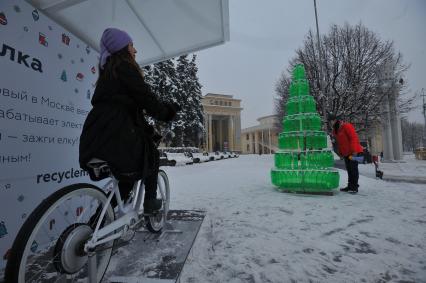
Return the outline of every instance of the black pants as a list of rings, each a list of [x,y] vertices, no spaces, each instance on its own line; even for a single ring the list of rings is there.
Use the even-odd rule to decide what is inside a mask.
[[[149,171],[148,175],[144,178],[145,191],[144,200],[151,200],[156,198],[157,194],[157,184],[159,168],[159,153],[156,148],[153,155],[154,158]],[[120,180],[118,184],[121,197],[124,201],[127,199],[132,189],[133,189],[134,181],[128,180]],[[113,198],[111,203],[114,208],[116,205],[115,198]]]
[[[350,189],[354,189],[359,187],[358,183],[359,175],[358,166],[358,162],[353,160],[351,160],[347,157],[344,158],[346,168],[348,175],[348,186]]]

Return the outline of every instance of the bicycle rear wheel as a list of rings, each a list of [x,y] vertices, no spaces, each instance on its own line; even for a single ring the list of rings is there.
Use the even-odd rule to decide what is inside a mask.
[[[169,208],[170,198],[170,194],[169,181],[166,173],[161,169],[158,174],[158,181],[157,198],[161,199],[163,204],[159,211],[153,215],[145,216],[146,226],[149,231],[153,233],[160,233],[165,223],[165,222]]]
[[[87,282],[88,274],[87,255],[84,251],[84,245],[91,236],[93,229],[88,223],[92,221],[98,207],[106,205],[107,198],[104,192],[94,185],[88,184],[75,184],[61,189],[50,196],[41,203],[24,223],[14,241],[7,263],[5,271],[5,283],[41,282]],[[97,248],[97,272],[96,276],[98,283],[102,279],[107,268],[112,254],[113,241]],[[114,220],[114,213],[110,204],[104,218],[104,226]]]

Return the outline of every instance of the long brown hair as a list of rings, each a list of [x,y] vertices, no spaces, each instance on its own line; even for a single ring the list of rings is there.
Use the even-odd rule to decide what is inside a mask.
[[[106,80],[117,79],[117,70],[119,65],[123,62],[129,63],[135,67],[139,72],[143,79],[143,72],[142,70],[135,60],[131,55],[128,50],[128,46],[125,47],[113,54],[108,57],[105,64],[102,69],[99,64],[99,75],[98,79],[96,83],[97,85],[101,81]]]

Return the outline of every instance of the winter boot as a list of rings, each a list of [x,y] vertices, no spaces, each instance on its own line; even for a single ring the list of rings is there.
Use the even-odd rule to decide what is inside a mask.
[[[358,193],[358,189],[359,185],[352,185],[354,186],[350,186],[348,190],[348,192],[353,194]]]
[[[144,214],[151,214],[159,210],[162,206],[162,200],[160,199],[146,199],[144,202]]]
[[[349,186],[344,187],[346,188],[340,188],[340,191],[343,192],[348,192],[349,190]]]

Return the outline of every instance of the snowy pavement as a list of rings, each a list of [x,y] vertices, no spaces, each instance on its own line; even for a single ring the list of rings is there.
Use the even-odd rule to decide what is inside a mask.
[[[243,155],[236,159],[223,160],[182,167],[165,167],[171,183],[171,209],[185,209],[206,210],[207,214],[183,271],[180,282],[382,282],[426,282],[426,186],[421,184],[392,183],[363,176],[360,177],[360,192],[356,195],[338,192],[333,196],[318,196],[280,193],[271,185],[270,170],[273,165],[273,155]],[[340,171],[340,186],[346,185],[346,171]]]

